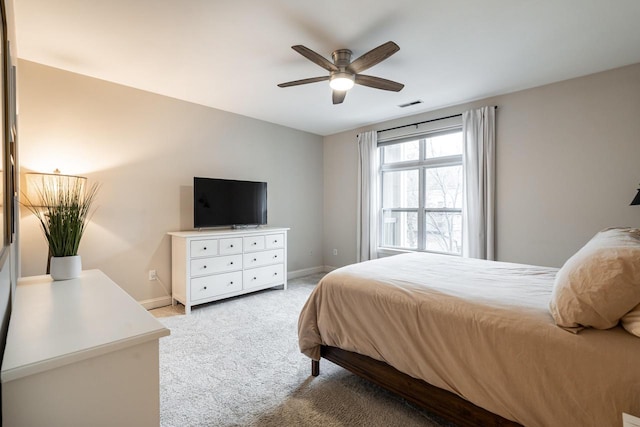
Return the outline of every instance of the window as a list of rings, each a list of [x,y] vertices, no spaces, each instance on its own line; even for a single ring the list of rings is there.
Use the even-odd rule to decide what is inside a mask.
[[[381,248],[427,251],[460,255],[462,251],[462,213],[463,179],[462,152],[462,132],[460,128],[451,130],[427,133],[416,137],[384,142],[379,145],[380,157],[381,205],[380,244]]]

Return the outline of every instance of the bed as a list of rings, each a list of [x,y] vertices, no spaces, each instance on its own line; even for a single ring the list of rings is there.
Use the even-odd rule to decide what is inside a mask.
[[[553,301],[562,301],[557,280],[571,260],[560,269],[421,253],[409,253],[347,266],[327,274],[311,294],[299,317],[299,343],[301,351],[312,359],[312,374],[318,375],[319,360],[324,357],[460,425],[591,426],[621,426],[623,412],[640,415],[640,339],[618,324],[619,316],[612,327],[597,329],[588,324],[567,322],[560,328]],[[621,310],[631,316],[634,306],[640,314],[640,283],[633,278],[622,298],[610,298],[625,305]],[[631,253],[631,265],[625,260],[625,273],[639,274],[640,232]],[[574,284],[585,282],[584,277],[574,275]],[[616,292],[601,291],[606,301]],[[596,309],[596,316],[602,316],[603,310]],[[579,251],[572,259],[584,257]],[[608,263],[607,270],[616,268]]]

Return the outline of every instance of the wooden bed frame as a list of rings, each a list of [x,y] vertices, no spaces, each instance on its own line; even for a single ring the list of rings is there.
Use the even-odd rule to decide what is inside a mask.
[[[398,395],[411,402],[461,427],[476,427],[480,425],[488,427],[516,427],[521,425],[490,412],[448,391],[439,388],[405,374],[385,363],[360,354],[347,351],[336,347],[321,346],[321,357],[326,359],[379,386]],[[320,372],[320,362],[312,359],[312,376],[318,376]]]

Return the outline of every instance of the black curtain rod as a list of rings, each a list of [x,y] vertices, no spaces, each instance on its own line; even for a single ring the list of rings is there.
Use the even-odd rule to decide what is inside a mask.
[[[456,117],[460,117],[462,116],[461,112],[460,114],[457,114],[439,118],[433,119],[428,120],[400,126],[390,128],[382,130],[376,131],[378,133],[412,126],[418,126],[421,124],[423,124],[436,121],[443,120]],[[495,106],[494,105],[494,109],[497,109],[499,107]],[[355,136],[359,137],[359,133]]]
[[[443,120],[456,117],[460,117],[463,115],[461,114],[454,114],[456,115],[452,115],[435,119],[428,120],[410,124],[394,127],[382,130],[376,131],[379,133],[402,128],[407,127],[414,126],[418,126],[421,124],[423,124],[436,121]]]

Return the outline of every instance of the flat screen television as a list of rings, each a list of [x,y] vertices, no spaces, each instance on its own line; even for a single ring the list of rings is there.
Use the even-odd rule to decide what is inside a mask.
[[[194,177],[194,229],[227,226],[247,226],[267,224],[267,182],[259,182],[197,177]]]

